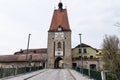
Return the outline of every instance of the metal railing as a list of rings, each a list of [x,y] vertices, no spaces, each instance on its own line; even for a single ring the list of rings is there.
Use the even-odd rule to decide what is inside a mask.
[[[87,69],[83,68],[83,75],[86,76],[87,76],[91,79],[98,80],[102,80],[101,72],[99,71]],[[82,73],[81,70],[82,69],[78,67],[74,67],[73,69],[81,73]]]
[[[8,77],[11,76],[15,76],[19,74],[23,74],[35,71],[43,69],[43,67],[41,66],[36,66],[32,67],[27,67],[13,68],[0,68],[0,78]]]

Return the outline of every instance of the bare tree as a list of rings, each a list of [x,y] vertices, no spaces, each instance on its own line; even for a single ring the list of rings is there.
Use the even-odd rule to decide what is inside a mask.
[[[120,22],[118,22],[113,25],[119,27],[120,27]]]
[[[102,48],[103,46],[103,54],[104,52],[103,56],[104,66],[103,64],[104,69],[109,71],[112,72],[120,72],[120,42],[118,37],[114,35],[115,36],[111,36],[105,35],[105,39],[104,37]]]

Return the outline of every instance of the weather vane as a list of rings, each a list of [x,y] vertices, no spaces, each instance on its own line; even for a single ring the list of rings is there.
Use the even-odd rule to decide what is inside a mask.
[[[63,7],[62,9],[63,5],[62,3],[61,0],[60,1],[60,3],[58,5],[59,8],[62,12]]]

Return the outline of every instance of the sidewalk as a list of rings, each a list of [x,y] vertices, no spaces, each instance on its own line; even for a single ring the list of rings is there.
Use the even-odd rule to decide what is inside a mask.
[[[84,76],[78,72],[74,70],[70,70],[71,74],[75,77],[76,80],[92,80],[90,79],[86,76]]]

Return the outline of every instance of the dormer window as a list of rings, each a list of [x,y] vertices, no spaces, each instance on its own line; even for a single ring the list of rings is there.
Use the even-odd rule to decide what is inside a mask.
[[[62,27],[60,25],[58,28],[58,31],[62,31]]]

